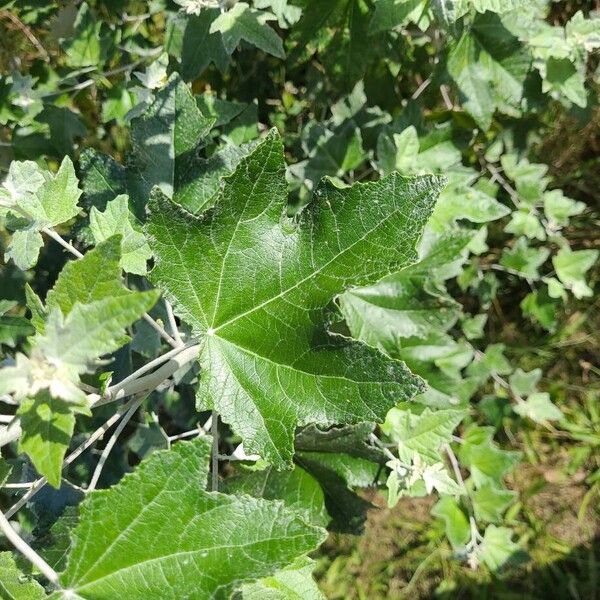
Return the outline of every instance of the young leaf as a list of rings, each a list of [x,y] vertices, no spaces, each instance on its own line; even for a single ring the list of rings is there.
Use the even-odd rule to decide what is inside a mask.
[[[119,195],[113,200],[108,202],[104,212],[100,212],[96,207],[92,207],[90,215],[90,229],[96,243],[100,243],[116,234],[121,235],[121,267],[125,272],[141,275],[145,275],[147,271],[146,264],[151,257],[151,252],[145,237],[135,219],[129,210],[128,199],[127,195]]]
[[[526,372],[519,368],[510,375],[509,381],[512,391],[518,396],[525,397],[535,392],[542,375],[542,369],[534,369],[530,372]]]
[[[206,483],[211,447],[209,438],[201,437],[192,442],[179,442],[170,451],[157,451],[112,489],[90,493],[81,504],[80,521],[73,533],[73,544],[61,583],[70,594],[82,598],[110,599],[117,597],[145,600],[149,598],[228,598],[235,586],[270,575],[318,546],[324,540],[324,531],[305,522],[296,511],[287,509],[282,502],[205,492],[203,488]],[[66,592],[56,592],[52,598],[67,598]]]
[[[295,219],[286,218],[285,165],[281,140],[272,132],[237,168],[227,180],[213,211],[194,221],[159,193],[154,194],[148,228],[156,264],[150,278],[165,291],[179,315],[204,337],[200,360],[202,368],[198,393],[199,407],[214,407],[242,438],[247,452],[259,454],[280,468],[290,464],[293,451],[293,433],[297,423],[347,423],[382,419],[389,408],[403,398],[409,398],[421,388],[401,362],[389,359],[370,347],[328,334],[324,310],[335,296],[350,287],[373,282],[416,259],[415,247],[440,187],[440,181],[432,176],[408,179],[394,175],[379,182],[338,189],[326,181],[315,193],[315,200]],[[202,257],[202,268],[198,268],[198,257]]]
[[[508,507],[514,500],[516,493],[512,491],[500,488],[490,484],[485,484],[471,494],[476,521],[481,522],[500,523],[502,520],[502,516]]]
[[[477,548],[476,555],[478,559],[485,563],[488,568],[493,572],[500,570],[505,564],[519,552],[519,546],[512,541],[512,531],[508,528],[489,525],[484,534],[484,539],[481,545]]]
[[[586,250],[572,251],[569,247],[563,246],[552,260],[552,261],[558,277],[567,289],[570,289],[575,297],[579,299],[592,296],[593,291],[586,282],[585,277],[586,274],[596,262],[600,253],[598,250]]]
[[[459,449],[459,460],[470,470],[473,481],[478,488],[488,484],[501,486],[503,476],[511,469],[521,456],[519,452],[501,450],[493,441],[493,429],[488,427],[471,426],[463,436],[464,442]]]
[[[38,186],[38,172],[33,169],[33,179],[32,184],[35,188],[35,192],[31,192],[32,187],[12,195],[12,199],[16,207],[11,212],[20,219],[6,254],[7,258],[11,258],[20,269],[27,269],[34,266],[43,243],[42,235],[38,232],[46,227],[51,227],[65,222],[76,216],[80,210],[77,204],[81,192],[78,188],[78,183],[73,164],[70,158],[66,155],[56,175],[46,175],[44,183]]]
[[[400,458],[406,462],[411,460],[416,452],[426,464],[434,464],[440,462],[440,450],[441,446],[450,442],[454,430],[466,415],[465,411],[459,410],[444,410],[432,411],[427,407],[420,415],[412,414],[408,409],[392,409],[388,414],[383,429],[398,445]]]
[[[130,291],[123,285],[119,263],[121,255],[121,238],[117,235],[99,243],[96,247],[89,251],[80,259],[67,262],[60,273],[54,286],[47,294],[45,313],[49,312],[58,307],[64,316],[68,315],[76,303],[83,304],[89,304],[96,301],[128,295]]]
[[[22,434],[19,443],[19,452],[25,453],[29,456],[38,472],[47,477],[49,484],[56,488],[60,488],[62,463],[73,433],[75,422],[75,412],[90,414],[88,410],[52,397],[46,389],[30,399],[24,400],[19,407],[17,413],[21,419]]]
[[[136,292],[116,297],[110,297],[87,304],[75,304],[66,318],[57,308],[49,314],[44,335],[36,338],[35,343],[47,359],[58,364],[62,363],[73,367],[80,373],[85,372],[89,363],[106,354],[113,352],[122,346],[127,340],[123,333],[124,329],[137,320],[155,304],[159,296],[157,289],[144,292]]]
[[[513,247],[509,249],[505,249],[500,259],[500,264],[510,270],[522,277],[532,280],[536,280],[540,278],[538,270],[546,261],[550,254],[550,251],[546,247],[534,248],[529,247],[525,238],[521,237],[517,241]]]
[[[285,58],[282,41],[272,28],[267,25],[268,21],[277,18],[270,13],[259,11],[252,8],[245,2],[237,2],[232,8],[218,16],[213,22],[210,28],[210,33],[220,32],[225,49],[231,55],[242,39],[262,50],[279,58]]]
[[[580,214],[585,210],[586,206],[584,202],[577,202],[565,196],[561,190],[555,189],[544,193],[544,211],[547,218],[554,227],[563,227],[568,225],[570,217]]]
[[[551,402],[549,393],[538,392],[531,395],[523,402],[518,403],[514,407],[514,411],[522,417],[527,417],[538,423],[542,423],[549,420],[558,420],[562,419],[563,415],[561,411],[556,405]]]
[[[471,170],[454,170],[447,172],[448,184],[441,193],[433,214],[430,225],[436,232],[443,233],[447,232],[450,225],[459,220],[465,219],[475,223],[484,223],[502,218],[510,213],[510,209],[499,202],[485,190],[479,188],[473,185],[475,177]]]
[[[441,497],[432,509],[432,515],[443,520],[445,524],[445,529],[446,535],[452,546],[455,550],[462,549],[469,541],[471,534],[469,522],[465,514],[455,499],[449,496]]]

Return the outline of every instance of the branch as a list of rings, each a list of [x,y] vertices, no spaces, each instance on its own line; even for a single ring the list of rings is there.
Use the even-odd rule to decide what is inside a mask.
[[[162,364],[168,356],[168,361],[150,375],[138,377],[149,369],[147,364],[121,382],[107,388],[103,395],[93,394],[87,396],[92,407],[100,406],[135,394],[146,393],[155,389],[162,383],[173,375],[182,367],[196,359],[200,348],[198,343],[188,346],[182,346],[160,357]],[[160,360],[155,359],[154,364]]]
[[[4,514],[0,513],[0,529],[17,550],[45,576],[55,586],[59,586],[59,577],[55,570],[32,548],[23,540],[13,528]]]
[[[46,63],[50,61],[50,57],[48,53],[41,43],[33,33],[30,28],[26,25],[14,14],[7,10],[2,10],[0,13],[0,18],[7,18],[22,32],[38,51],[38,52]]]
[[[94,393],[88,394],[87,399],[91,409],[100,406],[138,394],[151,392],[168,379],[182,367],[196,359],[200,346],[197,342],[178,347],[148,363],[120,382],[107,388],[102,395]],[[0,429],[0,448],[18,439],[21,434],[20,418],[16,415],[7,427]],[[148,376],[141,376],[160,364],[164,365]]]
[[[103,450],[88,487],[86,491],[88,492],[94,490],[97,484],[105,464],[112,450],[124,428],[136,412],[146,396],[142,395],[136,400],[134,400],[131,406],[116,428],[109,441]]]
[[[175,318],[173,311],[172,305],[165,299],[166,310],[172,335],[176,343],[180,346],[184,344],[177,326]]]

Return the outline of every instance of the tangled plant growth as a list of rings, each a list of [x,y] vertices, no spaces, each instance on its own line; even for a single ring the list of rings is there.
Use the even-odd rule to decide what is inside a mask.
[[[573,302],[587,302],[593,293],[589,276],[599,251],[572,242],[570,235],[587,206],[556,187],[545,166],[530,157],[557,112],[588,122],[595,110],[600,18],[583,7],[557,20],[544,0],[305,0],[102,2],[33,5],[15,0],[2,9],[19,55],[5,60],[0,92],[4,178],[0,191],[3,255],[0,310],[2,441],[0,528],[9,544],[1,555],[0,589],[12,598],[229,598],[320,598],[311,554],[331,531],[359,533],[371,506],[360,490],[379,487],[391,507],[406,497],[436,496],[432,517],[441,520],[455,560],[496,573],[524,557],[527,538],[513,516],[517,496],[505,479],[523,458],[504,436],[508,420],[520,427],[581,432],[541,384],[542,370],[517,368],[506,345],[491,341],[502,289],[514,295],[511,317],[536,331],[556,332]],[[598,471],[589,478],[592,492],[600,479]]]

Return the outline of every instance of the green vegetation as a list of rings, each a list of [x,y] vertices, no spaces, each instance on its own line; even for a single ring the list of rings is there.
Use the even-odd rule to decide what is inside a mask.
[[[598,587],[600,511],[600,374],[597,300],[600,139],[599,83],[600,15],[585,2],[504,0],[93,0],[66,3],[11,0],[0,7],[0,170],[0,508],[0,596],[10,598],[303,598],[595,598]]]

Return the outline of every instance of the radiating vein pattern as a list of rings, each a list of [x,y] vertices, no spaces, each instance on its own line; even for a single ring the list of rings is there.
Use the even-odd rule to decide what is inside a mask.
[[[191,217],[155,190],[148,229],[156,262],[151,278],[174,304],[179,315],[205,338],[200,360],[202,370],[198,396],[199,408],[215,408],[244,440],[246,450],[258,453],[281,468],[292,461],[294,427],[309,423],[331,424],[383,419],[388,409],[399,401],[413,396],[420,388],[420,381],[409,373],[403,363],[388,358],[375,349],[353,341],[328,335],[326,314],[335,297],[349,288],[370,284],[416,260],[415,248],[442,185],[434,176],[407,178],[394,174],[378,182],[339,188],[326,179],[316,190],[312,202],[294,218],[287,217],[287,190],[282,142],[273,132],[236,166],[213,209],[198,218]]]
[[[61,582],[71,595],[63,594],[63,598],[103,599],[126,598],[130,600],[227,598],[238,584],[270,575],[323,542],[324,530],[306,523],[296,511],[284,507],[283,502],[205,492],[211,439],[201,438],[191,442],[177,443],[172,450],[155,453],[134,472],[110,490],[93,492],[82,505],[80,524],[74,531],[73,546],[67,567]]]

